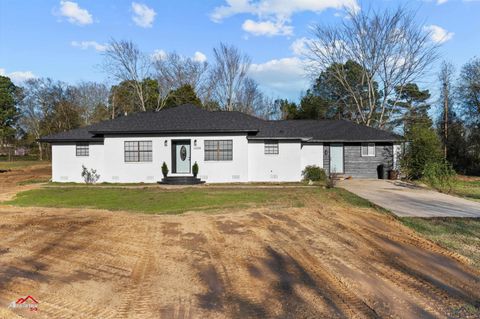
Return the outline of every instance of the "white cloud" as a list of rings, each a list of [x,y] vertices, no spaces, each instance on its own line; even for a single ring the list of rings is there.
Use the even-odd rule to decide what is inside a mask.
[[[238,14],[247,13],[259,16],[267,16],[272,15],[278,17],[289,18],[292,14],[304,11],[312,11],[318,13],[327,9],[331,8],[335,9],[350,8],[355,10],[359,10],[359,6],[356,0],[303,0],[299,1],[285,0],[262,0],[258,1],[250,0],[226,0],[227,5],[216,7],[211,15],[211,19],[216,22],[218,22],[228,17]]]
[[[167,54],[164,50],[158,49],[151,54],[151,58],[154,60],[163,60],[167,55]]]
[[[4,68],[0,68],[0,75],[8,77],[16,84],[20,84],[26,80],[33,78],[37,78],[36,77],[31,71],[16,71],[8,73],[6,71]]]
[[[264,21],[256,22],[252,20],[248,19],[243,23],[242,28],[243,30],[257,36],[262,35],[270,36],[283,35],[293,35],[293,26],[285,25],[285,21],[278,21],[274,22],[270,21]]]
[[[58,15],[68,18],[66,19],[71,23],[81,25],[85,25],[93,23],[93,18],[91,14],[87,10],[80,7],[76,2],[69,1],[65,1],[61,0],[60,3],[60,7]]]
[[[147,5],[134,2],[132,2],[132,9],[134,13],[132,17],[132,19],[135,23],[137,25],[144,28],[149,28],[153,26],[154,18],[155,20],[156,13],[153,9],[148,7]]]
[[[310,42],[314,40],[304,37],[296,39],[291,45],[290,48],[294,54],[298,56],[302,56],[308,53],[308,47]]]
[[[259,18],[259,23],[249,19],[243,23],[242,28],[246,31],[256,35],[265,35],[269,36],[276,35],[289,35],[293,34],[293,28],[289,23],[293,14],[305,11],[312,11],[318,13],[330,8],[336,9],[349,8],[355,10],[360,10],[357,0],[302,0],[298,1],[288,0],[226,0],[226,5],[219,6],[214,9],[210,16],[211,20],[215,22],[220,22],[224,19],[239,14],[250,14]]]
[[[270,91],[269,93],[277,94],[280,96],[288,96],[291,98],[297,98],[302,90],[308,87],[309,82],[305,72],[305,65],[303,61],[297,57],[289,57],[287,58],[275,59],[259,64],[252,64],[249,71],[249,75],[259,83],[265,90]]]
[[[204,62],[208,59],[207,58],[205,54],[199,51],[196,51],[194,55],[193,60],[199,62]]]
[[[441,27],[437,25],[429,25],[424,27],[424,31],[425,30],[430,33],[431,39],[435,42],[440,44],[449,41],[454,36],[454,32],[449,32]]]
[[[446,3],[448,0],[438,0],[435,2],[439,5]]]
[[[81,48],[79,49],[86,50],[92,48],[97,51],[100,52],[102,52],[106,50],[108,46],[105,44],[101,44],[95,41],[72,41],[71,44],[74,47]]]

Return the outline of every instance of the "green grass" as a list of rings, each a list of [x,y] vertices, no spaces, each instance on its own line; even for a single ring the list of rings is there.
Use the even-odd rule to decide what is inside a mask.
[[[92,184],[83,183],[69,182],[50,182],[46,185],[48,186],[59,187],[72,187],[70,188],[79,187],[109,187],[116,188],[114,187],[136,186],[142,186],[146,187],[151,186],[156,186],[159,184],[155,183],[116,183],[104,182]]]
[[[21,185],[19,186],[26,185],[42,183],[46,183],[50,181],[50,178],[48,177],[44,177],[46,178],[34,178],[22,181],[17,183],[17,185]]]
[[[169,190],[158,188],[141,188],[137,189],[86,187],[47,187],[19,193],[15,199],[4,203],[21,206],[66,207],[95,208],[113,210],[122,210],[149,213],[181,213],[187,211],[201,211],[234,208],[240,208],[257,205],[286,205],[296,207],[302,207],[311,196],[319,195],[323,192],[320,188],[296,189],[270,189],[266,188],[256,189],[246,189],[196,188],[173,189]]]
[[[453,185],[452,193],[458,196],[464,197],[468,199],[479,201],[480,201],[480,180],[472,180],[466,181],[468,180],[457,179]]]
[[[429,239],[446,248],[469,258],[472,262],[474,267],[480,270],[480,218],[422,218],[404,217],[400,219],[403,224],[415,230]]]
[[[0,161],[0,169],[14,170],[17,169],[23,169],[27,167],[42,164],[48,164],[51,162],[45,161],[33,161],[26,160],[22,161]]]

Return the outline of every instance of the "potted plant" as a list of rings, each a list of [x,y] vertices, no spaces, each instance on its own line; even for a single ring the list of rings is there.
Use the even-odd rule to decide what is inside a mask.
[[[167,165],[164,161],[161,168],[162,169],[162,173],[164,177],[164,178],[168,178],[167,177],[169,170]]]
[[[197,163],[196,161],[192,167],[192,172],[194,177],[196,178],[198,174],[199,170],[199,165]]]

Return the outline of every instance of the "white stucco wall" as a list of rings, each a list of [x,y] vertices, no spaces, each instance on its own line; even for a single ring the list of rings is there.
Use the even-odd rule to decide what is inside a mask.
[[[126,137],[105,137],[103,146],[90,144],[90,157],[75,157],[75,144],[52,144],[52,169],[53,181],[60,182],[84,182],[80,175],[82,163],[89,168],[95,168],[101,176],[100,182],[124,183],[135,183],[139,182],[154,183],[162,179],[161,166],[164,161],[167,163],[172,177],[171,144],[172,140],[191,139],[191,164],[197,162],[199,166],[199,177],[208,182],[248,182],[248,143],[245,135],[227,135],[223,136],[182,136]],[[233,161],[204,161],[204,142],[206,140],[233,140]],[[152,162],[124,162],[124,141],[152,141]],[[196,139],[198,146],[193,146]],[[164,145],[167,140],[167,146]]]
[[[304,143],[303,145],[302,143],[301,154],[301,170],[303,170],[306,166],[310,165],[314,165],[323,168],[323,144],[321,143],[314,143],[308,144]]]
[[[57,182],[85,182],[81,176],[82,166],[83,165],[89,169],[96,169],[98,174],[100,174],[100,178],[99,182],[105,181],[104,170],[105,165],[104,156],[104,145],[99,143],[91,143],[89,146],[89,156],[76,156],[76,144],[52,144],[52,181]]]
[[[249,155],[248,162],[248,171],[249,181],[254,182],[286,182],[299,181],[301,178],[301,143],[298,141],[279,141],[279,154],[264,154],[264,140],[250,140],[248,144],[248,151]]]
[[[56,144],[52,145],[53,166],[52,171],[53,182],[84,182],[80,175],[82,165],[96,169],[100,175],[100,182],[123,183],[155,183],[162,179],[161,165],[165,160],[170,171],[169,176],[181,175],[183,174],[172,174],[172,161],[171,150],[172,140],[191,140],[191,164],[197,162],[199,166],[199,172],[198,177],[209,183],[236,182],[288,182],[301,180],[301,172],[305,166],[312,165],[323,166],[323,144],[302,144],[298,141],[279,141],[279,154],[273,155],[264,155],[264,140],[247,140],[247,135],[197,136],[150,136],[134,137],[106,136],[103,144],[90,144],[88,157],[77,157],[75,153],[75,144]],[[233,140],[233,161],[204,161],[204,140]],[[124,162],[124,141],[152,141],[152,162]]]
[[[247,172],[247,158],[248,154],[247,139],[245,135],[229,135],[227,136],[181,136],[129,137],[105,137],[105,148],[106,160],[108,164],[106,167],[106,179],[112,182],[131,183],[145,182],[146,183],[154,183],[161,180],[163,176],[161,168],[163,162],[167,163],[171,176],[192,175],[190,174],[172,174],[172,165],[171,146],[172,140],[191,140],[191,160],[192,166],[196,161],[199,166],[198,178],[210,183],[229,182],[246,182],[248,177]],[[233,140],[233,161],[205,161],[204,148],[204,140]],[[124,141],[152,141],[152,162],[124,162]],[[193,145],[195,140],[197,140],[197,146]],[[164,145],[167,140],[167,146]]]

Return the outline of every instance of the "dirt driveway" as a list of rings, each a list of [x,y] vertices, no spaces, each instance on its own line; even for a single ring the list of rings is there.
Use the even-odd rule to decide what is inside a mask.
[[[480,217],[480,202],[476,202],[426,189],[414,186],[410,184],[399,181],[381,180],[357,180],[354,179],[341,181],[338,185],[353,193],[389,210],[399,216],[420,217]]]
[[[267,207],[214,214],[193,212],[182,215],[167,215],[159,216],[85,209],[21,208],[0,206],[0,317],[9,318],[20,316],[39,318],[355,318],[478,318],[480,314],[480,274],[465,264],[465,260],[419,237],[390,217],[368,208],[356,208],[342,203],[327,205],[314,198],[305,208],[274,209]],[[10,302],[30,294],[39,301],[38,313],[6,309]]]

